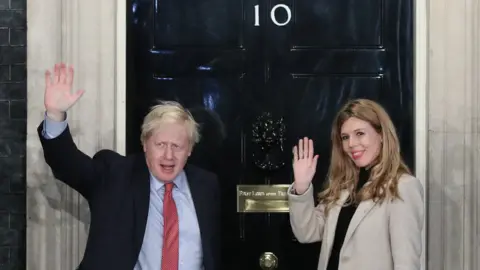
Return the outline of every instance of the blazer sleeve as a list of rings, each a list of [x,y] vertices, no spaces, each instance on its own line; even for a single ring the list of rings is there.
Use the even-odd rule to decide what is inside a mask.
[[[398,187],[400,198],[393,201],[389,202],[389,224],[391,248],[393,257],[394,270],[421,270],[422,240],[422,231],[424,223],[424,197],[422,185],[418,179],[412,176],[402,176],[399,180]]]
[[[80,193],[89,201],[95,189],[104,179],[104,173],[108,164],[109,158],[118,154],[109,150],[103,150],[96,153],[93,158],[90,157],[78,149],[73,140],[68,126],[59,136],[50,139],[43,137],[43,131],[44,125],[42,121],[37,130],[43,149],[45,161],[49,165],[55,178],[63,182]]]
[[[288,191],[289,208],[290,216],[290,221],[293,233],[300,243],[310,243],[322,241],[326,217],[324,213],[325,208],[323,204],[319,204],[316,208],[314,205],[313,191],[313,187],[311,184],[305,193],[301,195],[296,195],[291,193],[292,185]]]

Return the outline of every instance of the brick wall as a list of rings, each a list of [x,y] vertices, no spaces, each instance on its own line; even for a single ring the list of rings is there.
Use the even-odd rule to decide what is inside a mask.
[[[25,231],[26,227],[25,216],[25,171],[26,125],[26,0],[0,0],[0,266],[1,270],[25,269]]]

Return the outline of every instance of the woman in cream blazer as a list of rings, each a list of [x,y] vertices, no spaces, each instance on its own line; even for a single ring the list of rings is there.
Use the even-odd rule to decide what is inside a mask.
[[[306,243],[322,241],[318,270],[419,270],[421,266],[422,240],[421,234],[424,222],[423,188],[419,180],[412,176],[400,155],[400,148],[395,129],[388,115],[381,106],[370,100],[360,99],[349,102],[341,109],[333,123],[332,134],[332,158],[329,170],[329,184],[326,190],[319,194],[319,204],[314,206],[314,192],[311,182],[315,173],[318,156],[314,155],[313,142],[307,138],[300,140],[298,146],[294,146],[294,174],[295,180],[289,190],[290,218],[292,229],[299,242]]]

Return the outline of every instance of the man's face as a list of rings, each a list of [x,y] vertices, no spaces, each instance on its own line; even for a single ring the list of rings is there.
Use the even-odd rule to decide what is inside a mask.
[[[160,128],[156,129],[148,139],[144,143],[143,147],[146,157],[147,165],[152,174],[160,181],[165,182],[171,182],[182,171],[191,153],[191,147],[186,127],[179,123],[172,122],[162,123]]]

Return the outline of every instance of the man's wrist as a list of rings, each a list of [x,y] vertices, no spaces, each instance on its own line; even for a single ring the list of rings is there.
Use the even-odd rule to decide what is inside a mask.
[[[54,121],[61,122],[65,121],[65,117],[66,113],[64,112],[59,112],[51,111],[47,110],[46,112],[46,116],[50,119]]]

